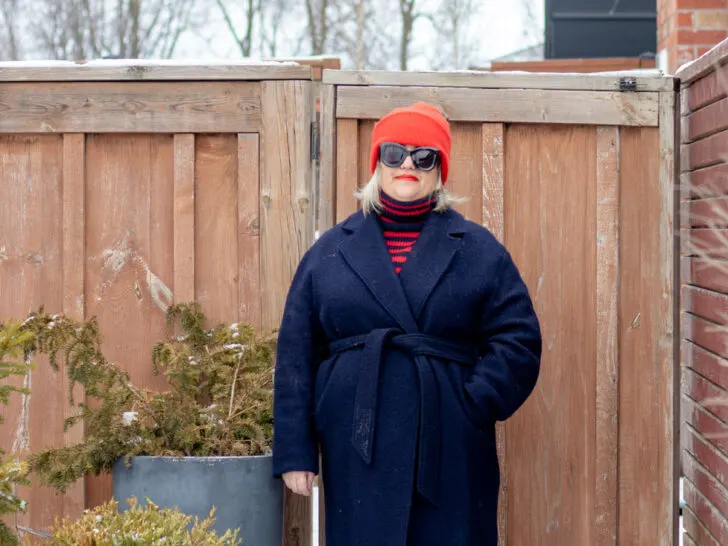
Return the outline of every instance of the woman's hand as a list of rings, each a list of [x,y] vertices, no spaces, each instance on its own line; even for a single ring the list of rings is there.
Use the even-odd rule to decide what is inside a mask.
[[[310,496],[312,492],[314,473],[309,471],[292,471],[281,474],[286,486],[294,493],[305,496]]]

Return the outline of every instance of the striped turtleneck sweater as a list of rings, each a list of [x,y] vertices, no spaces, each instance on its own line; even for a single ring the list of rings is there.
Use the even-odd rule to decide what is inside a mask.
[[[428,197],[419,200],[408,202],[398,201],[381,192],[380,197],[382,207],[379,217],[386,245],[392,260],[396,274],[400,273],[421,231],[427,217],[435,205],[435,199]]]

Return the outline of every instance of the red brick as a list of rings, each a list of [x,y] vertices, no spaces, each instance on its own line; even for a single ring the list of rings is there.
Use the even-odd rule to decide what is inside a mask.
[[[676,7],[681,10],[688,9],[728,9],[728,0],[676,0]]]
[[[675,64],[673,65],[673,69],[677,69],[682,65],[686,63],[695,60],[697,57],[696,52],[694,46],[679,45],[676,52],[675,56],[670,57],[675,59]]]
[[[683,314],[682,321],[685,339],[689,340],[697,345],[725,358],[728,354],[728,337],[726,334],[726,327],[716,325],[696,316],[688,314]],[[726,414],[723,419],[728,421],[728,414]],[[702,387],[699,385],[695,387],[698,391]],[[728,405],[723,407],[728,411]]]
[[[710,134],[718,132],[728,128],[728,98],[724,98],[689,115],[688,120],[687,134],[688,142],[693,142]]]
[[[728,35],[728,30],[693,30],[681,29],[677,31],[678,41],[679,45],[705,45],[712,46],[716,45],[725,39]]]
[[[725,403],[728,399],[728,392],[715,386],[704,378],[690,370],[685,370],[682,380],[683,386],[683,392],[689,396],[707,410],[719,418],[724,421],[728,418],[728,405]]]
[[[722,491],[719,481],[689,455],[686,455],[683,459],[683,467],[685,476],[720,513],[725,518],[728,514],[728,495]]]
[[[698,141],[689,145],[690,151],[689,150],[690,157],[689,158],[691,170],[723,162],[728,162],[728,132],[724,131]]]
[[[728,259],[728,230],[722,229],[707,229],[700,228],[696,229],[681,229],[681,255],[700,256],[712,259]],[[719,321],[717,319],[702,313],[696,313],[709,319]],[[728,306],[727,308],[724,316],[728,318]]]
[[[696,51],[697,58],[701,57],[712,49],[712,47],[706,47],[698,47]]]
[[[684,286],[682,289],[682,306],[684,310],[712,321],[722,324],[728,324],[728,295],[720,294],[697,287],[691,286]],[[713,230],[692,230],[710,233]]]
[[[695,29],[724,29],[728,28],[728,10],[699,10],[694,12],[694,16],[693,18]]]
[[[722,266],[714,261],[695,258],[681,258],[681,279],[687,283],[723,293],[728,293],[728,267]]]
[[[696,110],[707,104],[725,96],[728,89],[728,65],[724,65],[700,79],[691,84],[689,88],[689,94],[688,105],[691,112]]]
[[[685,530],[686,536],[691,537],[686,539],[686,545],[695,544],[702,546],[721,546],[720,543],[715,540],[705,526],[688,507],[683,514],[683,526]]]
[[[720,164],[691,172],[688,177],[686,177],[690,194],[691,197],[702,198],[724,195],[728,195],[728,164]]]
[[[684,480],[685,498],[688,505],[697,517],[717,540],[721,544],[726,544],[728,540],[728,522],[723,514],[713,507],[705,497],[689,480]]]
[[[676,14],[677,18],[677,28],[687,28],[692,29],[694,25],[694,21],[693,14],[695,12],[689,11],[681,11]]]
[[[719,480],[724,484],[728,484],[728,460],[718,452],[712,444],[693,429],[682,422],[681,431],[681,443],[683,450],[683,458],[686,457],[685,452],[689,452]]]
[[[689,398],[683,393],[680,406],[681,420],[689,424],[703,435],[719,452],[725,456],[727,452],[728,442],[728,426]]]
[[[720,358],[688,341],[681,342],[681,362],[684,367],[693,369],[698,373],[724,388],[728,387],[728,361]]]

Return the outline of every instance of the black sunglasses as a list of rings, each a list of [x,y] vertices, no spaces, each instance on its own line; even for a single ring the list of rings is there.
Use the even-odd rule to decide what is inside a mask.
[[[423,171],[430,171],[438,165],[440,156],[439,150],[429,147],[418,147],[410,151],[403,145],[395,143],[382,143],[380,147],[380,159],[382,163],[388,167],[393,168],[400,167],[408,156],[412,158],[412,162],[416,169]]]

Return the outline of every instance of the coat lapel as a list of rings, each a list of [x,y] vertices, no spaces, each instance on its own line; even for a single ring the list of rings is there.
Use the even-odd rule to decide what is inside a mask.
[[[457,212],[449,210],[444,213],[431,213],[427,219],[421,233],[400,274],[400,279],[405,293],[415,319],[418,319],[428,298],[447,269],[462,243],[462,236],[466,227],[465,219]]]
[[[347,241],[343,243],[340,249],[342,256],[355,273],[359,276],[377,300],[392,316],[404,331],[412,333],[419,329],[413,316],[401,283],[396,274],[384,241],[376,216],[372,214],[365,216],[360,211],[350,218],[342,227],[351,233]]]

